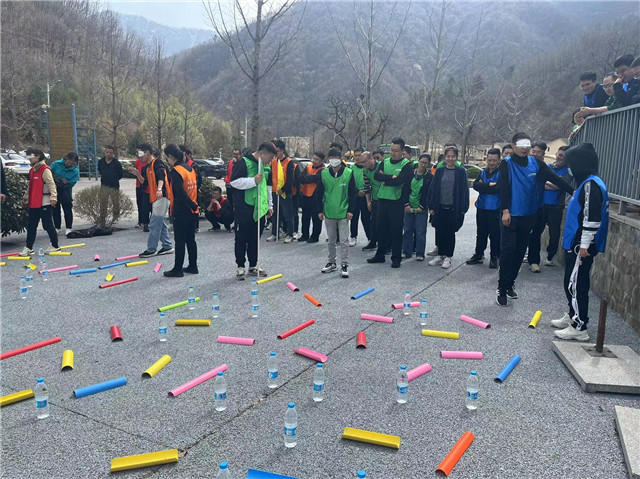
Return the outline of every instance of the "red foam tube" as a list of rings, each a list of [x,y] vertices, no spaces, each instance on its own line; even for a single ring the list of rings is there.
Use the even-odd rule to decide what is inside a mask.
[[[111,338],[112,342],[118,340],[122,341],[123,339],[120,330],[119,326],[112,326],[111,329]]]
[[[20,255],[20,251],[16,252],[0,254],[0,257],[15,256]]]
[[[8,358],[14,356],[37,349],[48,345],[56,343],[61,341],[61,337],[56,337],[27,346],[17,349],[0,354],[0,360]]]
[[[100,285],[99,288],[102,289],[108,288],[119,285],[135,281],[139,280],[138,279],[138,277],[132,277],[134,278],[130,278],[123,280],[111,283]]]
[[[360,331],[362,332],[358,332],[356,340],[356,348],[365,348],[367,347],[366,336],[365,331]]]
[[[432,370],[432,366],[427,363],[425,363],[413,369],[412,369],[407,372],[408,377],[408,381],[411,381],[431,371]]]
[[[328,357],[321,353],[301,347],[298,348],[293,351],[298,354],[315,360],[323,363],[327,361]]]
[[[392,323],[394,318],[390,317],[382,316],[369,314],[361,314],[361,319],[381,322]]]
[[[315,319],[311,319],[293,328],[288,331],[277,336],[278,339],[284,339],[315,323]]]

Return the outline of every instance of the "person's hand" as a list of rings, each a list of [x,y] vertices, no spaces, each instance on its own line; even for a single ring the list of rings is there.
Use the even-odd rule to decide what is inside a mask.
[[[405,205],[405,212],[407,213],[411,213],[411,208],[408,204],[406,207]]]
[[[497,183],[495,182],[490,182],[489,185],[491,187],[497,185]]]
[[[435,214],[434,210],[432,209],[430,209],[429,212],[431,216],[434,216]]]
[[[55,200],[51,200],[51,202],[50,202],[52,207],[55,208],[57,204],[57,201]]]
[[[324,213],[319,213],[318,216],[321,221],[324,221],[325,218]]]
[[[424,210],[420,207],[418,207],[415,211],[416,214],[419,214],[423,212]]]
[[[360,197],[364,197],[365,195],[365,194],[364,190],[358,190],[357,196]]]
[[[280,189],[278,189],[276,193],[280,196],[284,195],[283,194],[283,191]]]
[[[263,179],[263,174],[259,173],[254,176],[254,180],[257,186]]]
[[[347,212],[347,220],[350,220],[348,221],[352,220],[353,216],[353,214],[349,212],[348,214]]]
[[[4,194],[0,194],[0,202],[3,203],[6,201],[6,196]]]
[[[137,175],[138,171],[136,167],[131,166],[129,168],[128,166],[128,171],[133,174],[136,175]]]
[[[215,205],[219,210],[221,207],[221,206],[219,202],[220,201],[214,200],[212,201],[213,205]]]
[[[393,175],[392,178],[392,179],[396,179],[397,177],[397,175]]]
[[[28,199],[27,197],[23,197],[23,202],[26,206],[28,203]]]
[[[503,211],[502,220],[503,225],[507,227],[510,226],[511,218],[511,216],[508,210],[504,209],[506,210]]]
[[[156,197],[157,199],[161,199],[163,197],[163,193],[161,189],[158,189],[156,193]]]
[[[618,77],[614,83],[623,83],[622,77]]]
[[[476,181],[479,183],[483,183],[483,180],[481,178],[477,178]]]
[[[590,255],[588,251],[588,249],[584,248],[580,248],[579,251],[579,256],[583,258],[589,257]]]
[[[272,217],[274,212],[273,208],[269,208],[267,214],[267,218],[271,218]]]

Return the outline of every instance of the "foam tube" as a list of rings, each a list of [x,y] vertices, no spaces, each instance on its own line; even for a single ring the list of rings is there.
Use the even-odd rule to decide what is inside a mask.
[[[434,330],[424,329],[422,331],[422,335],[425,336],[444,338],[451,339],[459,339],[460,333],[456,332],[451,332]]]
[[[131,261],[129,260],[125,261],[122,261],[106,265],[99,266],[99,269],[105,269],[123,265],[125,265]]]
[[[100,260],[100,256],[101,255],[98,254],[94,255],[94,261],[100,261],[101,259]]]
[[[68,249],[73,248],[86,246],[86,244],[84,243],[80,243],[78,244],[77,244],[61,246],[60,249]]]
[[[31,263],[30,263],[26,265],[25,264],[25,268],[32,269],[30,270],[35,270],[37,269],[36,265],[35,265]]]
[[[467,431],[462,436],[440,464],[437,468],[436,471],[448,476],[452,470],[476,437],[472,433]]]
[[[425,363],[413,369],[412,369],[407,372],[408,377],[408,381],[411,381],[431,371],[432,367],[429,363]]]
[[[16,252],[0,254],[0,257],[16,256],[20,254],[20,252],[18,251]]]
[[[321,353],[301,347],[298,348],[293,351],[298,354],[315,360],[323,363],[327,361],[328,357]]]
[[[250,338],[234,337],[222,336],[218,336],[217,341],[219,343],[233,344],[250,346],[255,344],[255,339]]]
[[[345,427],[344,431],[341,436],[341,438],[372,444],[398,449],[400,448],[401,438],[397,436],[380,433],[364,430],[357,429],[349,427]]]
[[[520,362],[521,358],[519,355],[515,355],[507,365],[503,369],[493,380],[500,383],[504,382],[509,375],[519,362]]]
[[[76,398],[76,399],[80,398],[101,392],[123,386],[127,383],[126,377],[121,377],[116,379],[115,379],[96,384],[82,388],[76,389],[73,392]]]
[[[483,359],[483,352],[465,351],[441,351],[441,357],[447,359]]]
[[[154,271],[155,273],[159,272],[162,265],[162,263],[157,263],[155,267],[154,266]]]
[[[0,262],[0,266],[6,266],[6,262]]]
[[[361,314],[361,319],[374,321],[390,323],[393,323],[393,318],[391,317],[383,316],[368,314]]]
[[[73,370],[74,364],[74,354],[72,350],[66,350],[63,352],[61,366],[61,371],[69,370]]]
[[[244,479],[298,479],[291,476],[286,476],[274,473],[267,472],[261,470],[249,469]]]
[[[136,258],[139,258],[139,254],[135,255],[125,256],[115,258],[115,261],[119,261],[128,260]]]
[[[108,273],[105,278],[105,279],[108,283],[110,281],[114,278],[114,274]]]
[[[356,294],[350,298],[354,300],[357,299],[358,299],[363,296],[372,292],[376,289],[372,287],[366,290]]]
[[[5,259],[10,260],[31,260],[31,256],[9,256]]]
[[[0,407],[2,407],[18,402],[35,397],[35,393],[32,389],[29,389],[0,397]]]
[[[159,313],[160,312],[165,312],[169,310],[184,306],[189,304],[188,300],[186,300],[180,302],[165,306],[158,308]],[[195,300],[196,302],[200,301],[200,297],[196,297]]]
[[[311,325],[315,323],[315,319],[311,319],[277,336],[278,339],[284,339],[290,336]]]
[[[309,294],[307,293],[304,294],[305,298],[307,299],[317,307],[323,306],[322,305],[319,301]]]
[[[286,285],[291,291],[295,292],[299,291],[299,288],[292,283],[290,282],[289,281]]]
[[[135,281],[139,280],[138,279],[138,277],[132,277],[134,278],[130,278],[123,280],[117,281],[112,283],[100,285],[99,286],[100,289],[104,289],[123,284]]]
[[[111,338],[112,342],[118,340],[122,341],[123,339],[120,330],[119,326],[112,326],[111,329]]]
[[[542,316],[542,312],[540,311],[536,311],[528,327],[532,329],[535,329],[538,323]]]
[[[258,284],[262,284],[276,279],[282,278],[283,275],[281,274],[277,274],[263,279],[261,279],[255,282]]]
[[[210,326],[211,322],[211,320],[205,319],[179,319],[175,321],[175,326]]]
[[[367,347],[366,338],[366,333],[363,331],[357,333],[356,342],[356,348],[365,348]]]
[[[78,267],[78,265],[73,265],[69,266],[61,267],[49,269],[45,270],[49,272],[49,273],[63,271],[74,269]],[[38,273],[42,274],[42,270]]]
[[[50,256],[70,256],[73,254],[70,252],[57,251],[53,251],[47,254]]]
[[[156,362],[145,371],[142,374],[142,378],[150,378],[154,377],[157,373],[169,364],[172,360],[171,356],[167,355],[164,355]]]
[[[226,371],[228,367],[226,364],[222,364],[222,365],[176,388],[175,388],[167,393],[171,396],[176,397],[181,394],[194,387],[216,376],[219,371]]]
[[[404,303],[396,303],[392,304],[392,306],[393,309],[404,309]],[[411,302],[410,305],[411,308],[419,307],[421,303],[419,302]]]
[[[120,457],[112,459],[111,464],[110,472],[116,472],[154,466],[178,462],[178,450],[175,449],[161,451],[129,456]]]
[[[72,275],[89,273],[96,272],[97,272],[97,268],[87,268],[89,269],[85,269],[74,271],[70,271],[71,276]]]
[[[143,261],[130,262],[126,263],[125,267],[132,267],[137,266],[144,265],[148,264],[148,260],[141,260]]]
[[[61,337],[56,337],[27,346],[0,354],[0,360],[15,356],[20,354],[34,350],[39,348],[53,344],[61,341]]]
[[[479,327],[486,329],[490,328],[491,326],[490,324],[470,317],[465,315],[460,315],[460,320]]]

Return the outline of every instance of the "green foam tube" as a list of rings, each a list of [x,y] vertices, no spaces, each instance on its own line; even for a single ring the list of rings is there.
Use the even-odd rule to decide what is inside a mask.
[[[158,312],[163,312],[183,306],[187,305],[189,304],[188,300],[186,300],[180,302],[165,306],[158,308]],[[200,301],[200,297],[196,297],[195,300],[196,302]]]

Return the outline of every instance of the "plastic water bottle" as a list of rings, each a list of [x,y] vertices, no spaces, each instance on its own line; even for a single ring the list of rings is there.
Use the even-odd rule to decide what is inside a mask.
[[[39,255],[39,260],[41,264],[45,261],[45,258],[43,246],[40,246],[39,248],[38,257]]]
[[[161,342],[165,342],[167,341],[168,331],[168,322],[164,312],[160,313],[158,330],[159,334],[159,341]]]
[[[28,288],[32,288],[33,284],[34,277],[33,276],[33,270],[30,268],[32,267],[28,267],[26,272],[25,274],[25,278],[27,285]]]
[[[268,368],[268,387],[272,389],[277,387],[278,385],[279,372],[277,359],[276,352],[271,352],[269,357],[267,366]]]
[[[219,297],[218,293],[213,293],[212,304],[212,318],[215,319],[219,317],[220,311],[220,304]]]
[[[403,308],[403,314],[407,317],[410,313],[411,303],[411,299],[410,292],[405,290],[405,294]]]
[[[194,311],[196,302],[195,297],[196,299],[195,291],[193,286],[189,286],[188,293],[188,297],[189,309]]]
[[[407,402],[408,396],[408,377],[405,364],[400,367],[400,371],[397,377],[397,397],[396,399],[398,403],[403,404]]]
[[[470,410],[476,410],[478,407],[478,401],[479,383],[476,371],[471,371],[470,375],[467,382],[466,407]]]
[[[232,479],[232,476],[230,472],[228,467],[228,463],[226,461],[219,463],[219,470],[216,479]]]
[[[45,260],[42,260],[41,264],[42,266],[42,271],[41,269],[42,274],[42,278],[43,282],[44,282],[48,281],[49,277],[49,272],[47,269],[47,265]]]
[[[253,280],[253,283],[251,293],[251,318],[257,318],[259,313],[259,304],[258,289],[256,280]]]
[[[324,398],[324,392],[325,376],[323,367],[322,363],[318,363],[313,378],[313,400],[316,402],[321,402]]]
[[[26,299],[28,294],[28,289],[26,280],[24,276],[21,276],[19,283],[19,287],[20,295],[21,299]]]
[[[292,401],[288,404],[288,408],[285,414],[284,423],[284,443],[287,448],[292,448],[296,446],[297,442],[297,435],[298,417],[297,412],[295,409],[295,405]]]
[[[49,417],[50,413],[50,407],[48,401],[48,388],[44,382],[44,378],[37,378],[37,384],[35,390],[35,397],[36,405],[37,419],[43,419]]]
[[[363,470],[359,470],[357,473],[357,478],[360,479],[366,478],[366,472]]]
[[[427,316],[428,318],[427,309],[427,300],[423,299],[421,302],[419,314],[420,320],[420,325],[423,326],[427,325]]]
[[[216,379],[214,385],[214,391],[215,407],[216,411],[224,411],[227,406],[227,384],[222,371],[218,371]]]

